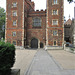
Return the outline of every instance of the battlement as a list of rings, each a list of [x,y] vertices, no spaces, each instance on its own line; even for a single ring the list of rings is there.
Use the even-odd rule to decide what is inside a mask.
[[[34,12],[46,12],[46,8],[45,10],[41,9],[42,10],[37,10]]]
[[[46,14],[46,8],[45,10],[41,9],[42,10],[35,10],[28,13],[30,14]]]

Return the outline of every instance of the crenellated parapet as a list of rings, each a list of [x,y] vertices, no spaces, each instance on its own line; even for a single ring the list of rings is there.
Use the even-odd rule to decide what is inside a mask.
[[[30,12],[29,11],[28,16],[45,16],[46,18],[46,11],[40,10],[42,11],[37,10],[35,11]]]

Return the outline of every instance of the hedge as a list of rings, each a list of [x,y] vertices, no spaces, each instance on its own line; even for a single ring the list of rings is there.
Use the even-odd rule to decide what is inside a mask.
[[[11,71],[11,66],[12,68],[15,62],[15,46],[12,44],[8,43],[0,42],[0,75],[10,75]]]

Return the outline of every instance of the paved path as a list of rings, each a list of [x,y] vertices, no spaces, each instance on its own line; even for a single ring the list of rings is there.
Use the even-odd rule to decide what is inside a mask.
[[[67,52],[69,51],[61,50],[48,50],[48,52],[60,65],[65,69],[75,69],[75,54],[73,53]]]
[[[20,69],[20,75],[24,75],[24,74],[31,62],[33,58],[37,51],[38,50],[27,50],[29,49],[21,50],[18,49],[14,52],[16,53],[16,57],[14,58],[16,58],[15,63],[12,69]]]
[[[57,63],[58,62],[54,61],[54,59],[46,52],[48,51],[42,50],[38,50],[38,51],[34,57],[34,58],[28,70],[25,75],[75,75],[75,70],[65,70],[60,67]]]

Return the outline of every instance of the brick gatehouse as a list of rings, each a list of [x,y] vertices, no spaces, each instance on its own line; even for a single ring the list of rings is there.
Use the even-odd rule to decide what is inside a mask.
[[[30,0],[5,0],[7,1],[6,4],[6,24],[5,37],[5,41],[8,42],[12,43],[17,46],[34,48],[42,48],[46,46],[46,48],[63,48],[64,36],[64,19],[63,15],[64,11],[63,10],[64,8],[63,3],[64,5],[64,0],[47,0],[46,2],[47,4],[45,12],[44,10],[39,11],[39,10],[34,11],[36,10],[34,10],[35,6],[35,3]]]

